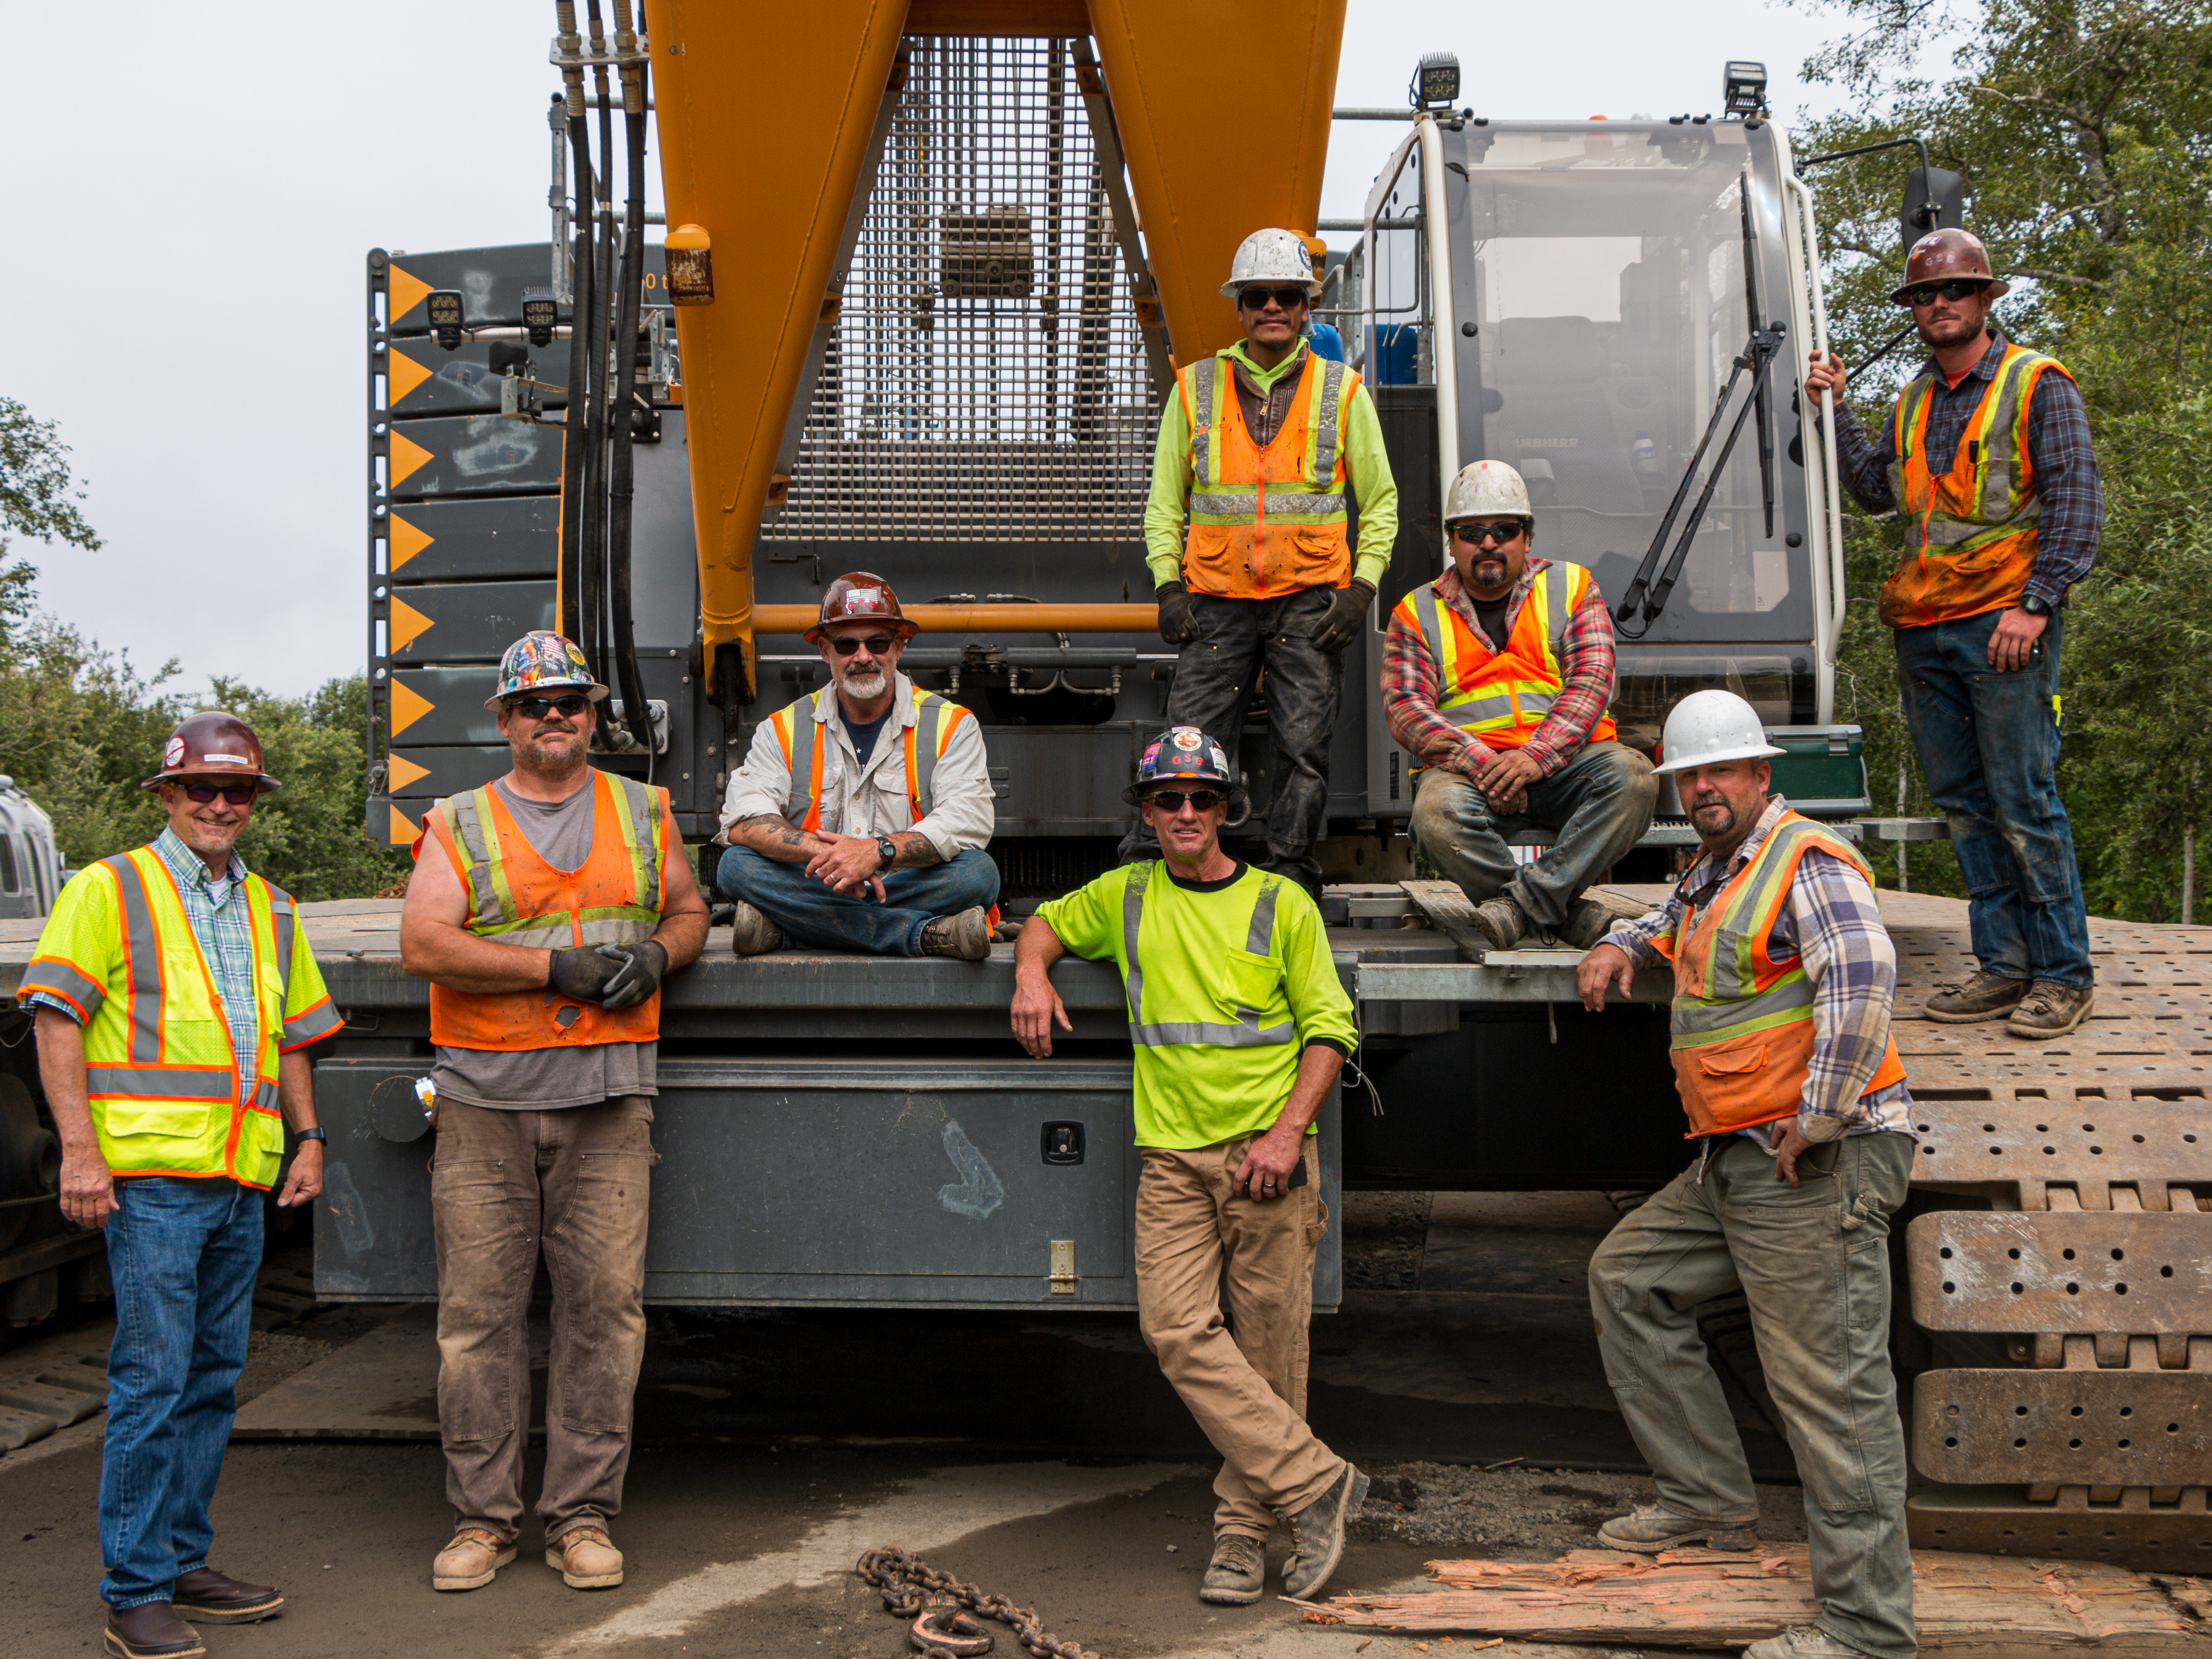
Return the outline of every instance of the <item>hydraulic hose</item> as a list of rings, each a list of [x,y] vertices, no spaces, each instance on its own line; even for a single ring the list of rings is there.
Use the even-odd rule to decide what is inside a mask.
[[[615,335],[610,438],[607,560],[611,614],[612,653],[627,727],[635,743],[650,757],[653,750],[652,725],[638,668],[632,596],[633,454],[637,349],[644,263],[645,72],[643,64],[627,60],[621,65],[626,137],[625,216]],[[631,30],[629,0],[615,0],[617,50],[629,60],[637,39]]]
[[[572,637],[580,637],[584,611],[582,575],[586,559],[582,537],[586,455],[587,451],[588,353],[585,350],[582,322],[591,310],[590,165],[580,68],[572,63],[563,66],[567,131],[574,158],[577,211],[573,229],[571,321],[567,404],[565,412],[558,549],[558,625]],[[560,44],[571,55],[580,49],[574,0],[556,0]]]
[[[596,680],[609,683],[605,658],[607,590],[607,434],[611,375],[609,371],[611,304],[613,295],[613,239],[608,221],[611,212],[611,143],[609,83],[604,60],[608,44],[599,0],[586,0],[590,54],[603,60],[593,68],[599,114],[599,150],[602,163],[595,177],[591,215],[593,225],[594,278],[587,346],[590,365],[584,513],[588,560],[585,567],[585,631],[579,641]]]

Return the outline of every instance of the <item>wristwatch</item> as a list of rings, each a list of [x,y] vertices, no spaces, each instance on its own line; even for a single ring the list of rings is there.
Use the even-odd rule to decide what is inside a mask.
[[[325,1129],[319,1126],[295,1132],[295,1139],[300,1142],[315,1141],[327,1143],[327,1133]]]
[[[2039,595],[2030,593],[2023,596],[2017,607],[2031,616],[2044,617],[2051,614],[2052,608],[2047,601]]]
[[[889,870],[895,862],[897,853],[896,846],[889,836],[878,836],[876,841],[880,858],[879,871]]]

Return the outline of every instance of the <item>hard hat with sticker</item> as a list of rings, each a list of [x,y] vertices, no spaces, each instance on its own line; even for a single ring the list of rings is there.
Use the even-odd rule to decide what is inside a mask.
[[[173,769],[181,763],[185,752],[185,744],[181,736],[173,736],[167,742],[164,748],[162,765],[164,769]]]

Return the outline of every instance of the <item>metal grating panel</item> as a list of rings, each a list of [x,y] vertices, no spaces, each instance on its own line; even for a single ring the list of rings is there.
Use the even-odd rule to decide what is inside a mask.
[[[1950,1211],[1920,1216],[1908,1228],[1910,1291],[1913,1319],[1929,1330],[2014,1333],[2185,1334],[2212,1333],[2212,1222],[2200,1213],[2054,1212],[2021,1212]]]
[[[1060,40],[908,36],[908,67],[805,423],[787,502],[763,526],[764,541],[1137,541],[1157,421],[1136,317],[1067,41]]]
[[[1949,1370],[1925,1372],[1915,1383],[1912,1419],[1914,1467],[1922,1474],[1948,1484],[2046,1483],[2093,1486],[2174,1487],[2203,1484],[2212,1478],[2212,1376],[2202,1371],[2074,1370]]]

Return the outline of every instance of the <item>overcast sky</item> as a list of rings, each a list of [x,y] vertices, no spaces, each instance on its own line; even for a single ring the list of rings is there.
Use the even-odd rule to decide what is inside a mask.
[[[219,10],[116,0],[102,6],[10,9],[10,88],[0,110],[11,233],[0,269],[0,391],[58,424],[104,549],[97,555],[18,544],[38,566],[40,605],[149,668],[173,656],[188,689],[225,673],[289,695],[362,668],[365,656],[365,254],[373,246],[422,251],[544,239],[554,7],[542,0],[386,0],[372,10],[244,1]],[[1717,110],[1724,60],[1765,60],[1775,113],[1787,122],[1829,105],[1797,72],[1836,21],[1761,0],[1703,0],[1692,6],[1589,0],[1570,8],[1352,0],[1337,97],[1343,106],[1401,105],[1412,67],[1424,51],[1455,50],[1464,66],[1462,102],[1498,119],[1657,115]],[[1354,216],[1398,131],[1382,124],[1339,124],[1322,216]]]

